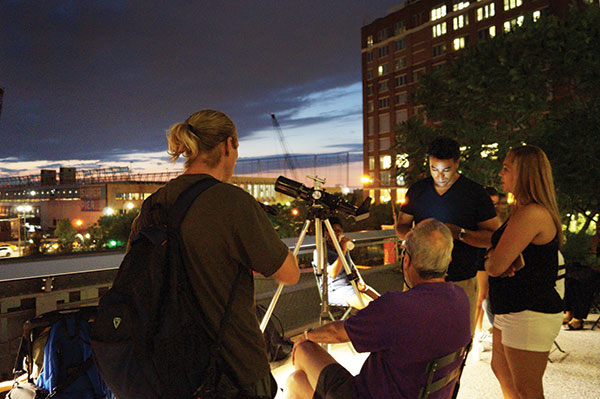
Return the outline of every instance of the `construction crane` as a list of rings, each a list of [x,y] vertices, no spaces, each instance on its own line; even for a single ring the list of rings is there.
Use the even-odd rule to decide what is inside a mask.
[[[293,176],[294,180],[298,180],[296,174],[296,168],[294,162],[292,158],[291,153],[287,147],[285,140],[283,136],[282,130],[273,112],[270,113],[272,120],[273,126],[277,133],[280,144],[284,153],[284,168],[286,171],[289,169]]]

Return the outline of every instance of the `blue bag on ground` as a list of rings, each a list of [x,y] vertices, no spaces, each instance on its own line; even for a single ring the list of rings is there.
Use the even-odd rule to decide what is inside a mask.
[[[99,375],[96,367],[92,359],[92,353],[90,345],[90,335],[91,327],[87,320],[82,319],[77,313],[61,319],[52,324],[47,344],[44,349],[44,359],[42,371],[37,381],[37,385],[46,389],[51,393],[57,390],[54,399],[112,399],[113,395]]]

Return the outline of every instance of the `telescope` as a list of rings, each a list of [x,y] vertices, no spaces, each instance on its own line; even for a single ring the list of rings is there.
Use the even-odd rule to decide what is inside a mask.
[[[354,217],[358,221],[365,219],[369,217],[369,210],[371,202],[371,198],[367,197],[360,206],[353,205],[339,196],[328,193],[322,189],[310,188],[299,182],[287,178],[283,176],[279,176],[276,181],[275,186],[276,191],[294,198],[298,198],[307,201],[310,205],[314,204],[321,205],[332,211],[338,211]]]

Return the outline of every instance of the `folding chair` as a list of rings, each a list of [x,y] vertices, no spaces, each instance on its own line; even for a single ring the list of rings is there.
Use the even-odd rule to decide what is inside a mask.
[[[421,389],[418,399],[428,399],[434,393],[449,386],[455,387],[450,390],[451,394],[446,399],[450,398],[455,399],[458,394],[458,387],[461,374],[466,362],[466,358],[472,343],[472,341],[465,346],[454,352],[439,358],[433,360],[429,362],[426,368],[427,378],[427,384]],[[436,377],[436,372],[454,363],[456,363],[452,369],[448,370],[446,374],[440,377]]]

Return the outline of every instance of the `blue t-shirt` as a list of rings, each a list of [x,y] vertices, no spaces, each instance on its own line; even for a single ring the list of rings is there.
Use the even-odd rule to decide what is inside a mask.
[[[415,399],[426,382],[426,366],[429,361],[453,352],[467,345],[471,338],[470,333],[469,303],[466,295],[460,287],[448,282],[437,282],[433,283],[423,283],[406,292],[388,292],[372,302],[365,308],[347,320],[344,325],[350,340],[358,352],[371,352],[358,375],[354,377],[354,383],[360,399],[398,398]],[[432,398],[449,397],[448,388],[438,391]]]
[[[405,196],[406,202],[402,205],[401,211],[414,217],[415,224],[427,218],[434,218],[443,223],[451,223],[469,230],[478,230],[478,223],[494,218],[496,214],[492,201],[482,186],[461,175],[458,179],[443,195],[438,195],[431,177],[419,181],[411,185]],[[480,262],[481,254],[478,248],[473,247],[459,240],[454,240],[454,248],[452,254],[452,260],[448,269],[447,281],[461,281],[475,276]]]

